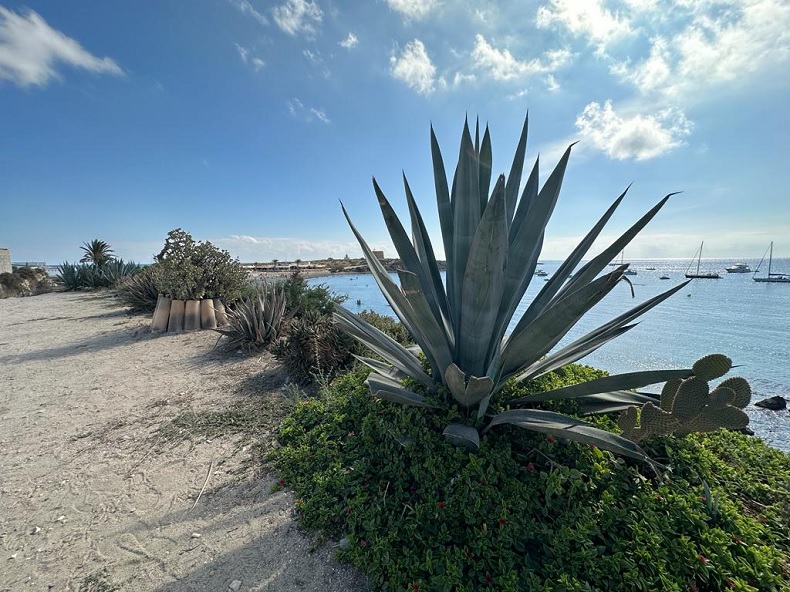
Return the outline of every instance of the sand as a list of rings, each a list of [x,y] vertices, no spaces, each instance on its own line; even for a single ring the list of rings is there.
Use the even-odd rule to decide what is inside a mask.
[[[222,409],[255,396],[281,409],[285,401],[283,373],[269,356],[222,355],[213,349],[218,334],[210,331],[157,335],[149,333],[150,317],[130,314],[108,294],[54,293],[35,297],[0,300],[0,591],[39,590],[108,591],[349,591],[370,589],[360,575],[333,560],[333,544],[320,545],[300,531],[293,519],[293,495],[285,490],[272,492],[277,476],[256,471],[251,443],[238,436],[207,437],[192,433],[163,438],[159,429],[184,410]]]

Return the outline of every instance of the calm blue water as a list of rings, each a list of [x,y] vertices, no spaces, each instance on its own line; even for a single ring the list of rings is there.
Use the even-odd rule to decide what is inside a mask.
[[[701,271],[715,270],[722,275],[721,279],[698,279],[642,317],[640,325],[587,357],[582,362],[616,373],[631,371],[690,366],[695,360],[709,353],[720,352],[728,355],[738,367],[727,376],[741,375],[749,381],[753,390],[753,402],[774,395],[790,396],[790,284],[770,284],[753,282],[751,274],[727,274],[724,270],[733,260],[702,260]],[[567,343],[641,302],[683,281],[688,260],[631,261],[638,275],[628,277],[634,285],[635,296],[632,300],[627,284],[619,286],[581,320],[560,345]],[[311,280],[310,284],[324,284],[336,293],[349,296],[345,306],[354,312],[367,309],[394,316],[370,274],[325,276]],[[790,411],[770,412],[750,405],[746,410],[751,419],[750,426],[756,434],[775,447],[790,452]],[[518,318],[543,285],[543,278],[535,276],[514,318]],[[773,261],[774,271],[790,271],[790,259]],[[542,268],[552,275],[561,262],[546,261]],[[759,261],[744,260],[754,269]],[[670,280],[659,280],[660,275],[670,275]],[[653,272],[645,267],[656,267]]]

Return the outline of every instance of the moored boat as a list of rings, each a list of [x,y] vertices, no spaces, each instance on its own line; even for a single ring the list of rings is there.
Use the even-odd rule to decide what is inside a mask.
[[[753,279],[755,282],[768,283],[790,283],[790,274],[786,273],[782,273],[772,272],[772,262],[773,240],[770,244],[768,254],[769,257],[768,262],[768,272],[766,276],[762,277],[756,277],[765,258],[765,254],[754,272]]]

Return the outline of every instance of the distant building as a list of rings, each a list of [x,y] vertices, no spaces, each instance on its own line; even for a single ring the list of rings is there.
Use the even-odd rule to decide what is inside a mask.
[[[12,273],[12,267],[9,249],[0,248],[0,273]]]
[[[379,260],[383,260],[384,258],[384,251],[382,250],[372,250],[372,253],[375,258]]]

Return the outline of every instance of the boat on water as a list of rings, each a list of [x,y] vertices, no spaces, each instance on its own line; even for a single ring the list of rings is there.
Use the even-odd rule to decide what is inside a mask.
[[[654,267],[646,267],[645,270],[650,271],[654,271],[657,269]]]
[[[790,283],[790,273],[778,273],[772,271],[772,260],[773,240],[770,244],[768,251],[768,272],[766,276],[762,277],[756,277],[765,258],[765,253],[755,271],[752,279],[757,282],[778,283]]]
[[[703,241],[691,262],[685,273],[685,277],[688,279],[718,279],[722,276],[715,272],[708,272],[700,271],[700,265],[702,252],[704,241]],[[691,269],[696,260],[696,271],[692,272]]]
[[[629,267],[625,271],[624,269],[623,275],[629,276],[633,276],[638,275],[637,271]],[[618,266],[624,264],[624,249],[621,253],[621,257],[619,262],[613,262],[608,265],[610,266]]]
[[[748,265],[744,263],[734,263],[733,265],[725,268],[727,273],[751,273],[752,271]]]
[[[541,269],[540,269],[536,271],[535,270],[534,275],[543,277],[544,276],[548,276],[548,273],[545,271]]]
[[[661,280],[668,280],[671,278],[667,275],[663,275],[658,278]]]

